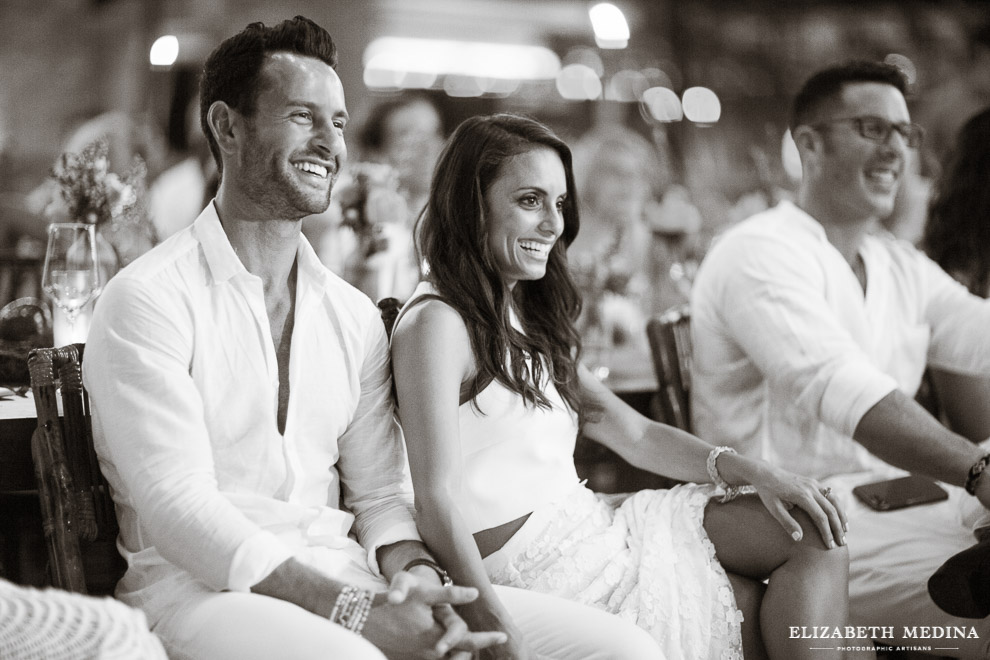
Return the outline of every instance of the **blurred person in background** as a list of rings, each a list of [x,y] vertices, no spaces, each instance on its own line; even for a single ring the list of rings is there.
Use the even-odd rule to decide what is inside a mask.
[[[990,106],[969,118],[960,131],[942,174],[937,183],[922,241],[923,250],[948,273],[965,285],[973,294],[986,298],[990,296]]]
[[[964,285],[974,294],[984,298],[990,297],[990,106],[970,118],[960,130],[953,150],[949,152],[942,174],[937,180],[921,245],[923,250],[949,274]],[[942,414],[953,429],[974,441],[981,441],[990,436],[990,377],[974,377],[933,368],[932,377]]]
[[[804,169],[795,202],[785,201],[730,228],[716,240],[699,268],[692,295],[692,413],[695,431],[780,467],[821,479],[835,491],[849,515],[850,618],[853,625],[889,626],[892,634],[879,640],[887,644],[938,644],[911,634],[920,625],[938,631],[955,626],[974,634],[950,640],[960,658],[985,658],[990,652],[990,620],[955,619],[938,609],[925,588],[928,578],[944,560],[973,543],[973,523],[962,520],[970,505],[983,514],[990,503],[990,478],[981,472],[990,461],[990,446],[978,446],[939,423],[914,398],[927,365],[974,375],[990,373],[990,303],[970,293],[919,250],[881,230],[880,220],[891,212],[910,149],[921,147],[923,132],[909,120],[904,75],[895,67],[873,62],[854,62],[821,70],[806,81],[793,102],[790,126]],[[906,476],[909,472],[945,482],[948,500],[892,511],[875,511],[853,497],[854,486]]]
[[[358,133],[357,156],[344,171],[335,204],[325,215],[306,219],[305,227],[325,263],[376,301],[389,296],[404,300],[409,296],[419,279],[420,273],[413,237],[416,220],[425,203],[434,164],[444,141],[444,126],[440,110],[427,94],[415,92],[404,92],[397,96],[388,98],[372,108]]]
[[[159,240],[163,240],[192,223],[204,207],[215,195],[218,184],[217,170],[206,139],[199,125],[199,97],[194,88],[197,78],[191,71],[181,70],[177,73],[176,88],[169,120],[168,140],[170,148],[168,158],[169,164],[149,186],[149,209]]]
[[[615,349],[633,354],[640,364],[649,364],[645,328],[648,317],[687,300],[696,238],[701,227],[701,215],[691,201],[685,188],[670,183],[670,165],[649,140],[628,127],[613,125],[594,128],[574,144],[574,168],[582,220],[582,231],[568,250],[568,258],[579,288],[585,298],[584,318],[579,324],[590,351],[600,345],[606,352]]]
[[[373,108],[364,124],[359,136],[359,146],[362,160],[388,164],[397,171],[399,179],[399,190],[406,200],[413,219],[417,218],[425,205],[436,160],[439,155],[446,134],[442,114],[433,100],[425,93],[405,92],[398,96],[384,101]]]
[[[959,132],[954,145],[948,155],[942,176],[937,181],[921,246],[928,255],[974,294],[985,298],[990,297],[990,106],[968,119]],[[929,584],[930,594],[947,612],[968,616],[984,617],[990,615],[990,528],[976,530],[977,537],[983,539],[982,543],[949,559]],[[942,370],[932,370],[932,377],[942,414],[952,429],[977,443],[990,436],[990,376],[969,376]],[[978,523],[990,523],[980,511],[971,506],[970,517]]]

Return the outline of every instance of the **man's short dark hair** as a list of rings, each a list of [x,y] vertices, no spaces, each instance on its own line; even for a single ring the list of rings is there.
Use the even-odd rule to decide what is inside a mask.
[[[904,75],[898,68],[884,63],[867,61],[852,61],[821,70],[810,77],[804,84],[793,101],[790,122],[790,128],[792,132],[800,125],[811,123],[819,119],[818,115],[824,105],[838,98],[847,84],[858,83],[876,83],[889,84],[906,95],[907,81]]]
[[[206,61],[200,83],[200,122],[217,165],[218,172],[222,174],[222,164],[218,145],[208,125],[207,116],[210,107],[216,101],[222,101],[245,116],[253,116],[260,87],[261,70],[268,55],[275,52],[290,52],[318,59],[335,69],[337,62],[336,46],[326,30],[308,18],[297,16],[269,28],[260,22],[251,23],[239,33],[223,41],[210,55]]]

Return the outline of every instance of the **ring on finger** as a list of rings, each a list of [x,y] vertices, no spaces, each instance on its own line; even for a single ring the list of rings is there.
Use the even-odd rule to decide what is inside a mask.
[[[831,495],[832,489],[831,487],[827,487],[825,488],[820,490],[821,493],[823,497],[827,498]]]

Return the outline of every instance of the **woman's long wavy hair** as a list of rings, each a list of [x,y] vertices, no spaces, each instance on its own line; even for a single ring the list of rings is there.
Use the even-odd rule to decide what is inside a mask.
[[[550,408],[550,402],[539,387],[551,379],[568,406],[580,413],[576,358],[580,351],[580,339],[573,325],[581,306],[580,297],[567,267],[566,250],[578,233],[579,221],[570,149],[549,128],[532,119],[508,113],[468,118],[449,137],[436,165],[428,202],[420,221],[419,246],[430,272],[427,277],[443,300],[455,308],[466,324],[477,365],[477,374],[467,394],[472,403],[485,385],[494,380],[520,395],[528,405]],[[536,281],[521,281],[510,291],[503,279],[489,244],[489,227],[485,196],[507,162],[517,155],[538,148],[550,148],[559,155],[565,171],[567,196],[563,209],[564,231],[550,252],[545,277]],[[514,304],[524,332],[515,331],[510,322],[510,308]]]
[[[959,132],[954,149],[936,186],[922,242],[924,251],[948,272],[959,278],[976,295],[987,297],[990,284],[990,107],[969,119]]]

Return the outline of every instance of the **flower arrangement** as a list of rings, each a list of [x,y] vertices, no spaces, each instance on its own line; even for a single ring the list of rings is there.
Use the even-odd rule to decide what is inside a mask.
[[[157,242],[154,228],[148,216],[146,200],[147,184],[147,169],[144,161],[136,155],[129,170],[123,175],[110,171],[109,144],[106,138],[93,141],[79,153],[63,153],[52,170],[51,177],[58,187],[60,199],[52,199],[45,210],[46,217],[53,222],[75,221],[95,224],[113,248],[121,267]]]
[[[146,215],[144,201],[147,171],[144,162],[139,156],[135,156],[131,169],[123,176],[109,171],[109,145],[107,139],[100,139],[85,147],[81,153],[63,153],[52,171],[52,176],[59,185],[62,198],[66,204],[68,217],[95,224],[143,221]]]

